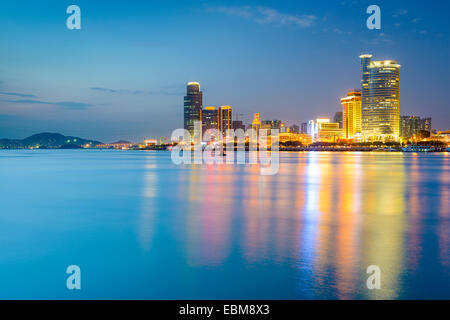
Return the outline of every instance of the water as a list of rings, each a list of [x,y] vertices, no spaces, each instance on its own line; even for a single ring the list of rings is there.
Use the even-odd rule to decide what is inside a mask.
[[[0,298],[9,299],[324,299],[450,299],[450,154],[357,153],[282,153],[279,175],[261,176],[257,165],[174,166],[167,152],[100,151],[94,150],[41,151],[0,151]],[[81,268],[82,290],[69,292],[66,287],[66,267],[77,264]],[[366,268],[374,264],[381,268],[381,290],[368,290]]]

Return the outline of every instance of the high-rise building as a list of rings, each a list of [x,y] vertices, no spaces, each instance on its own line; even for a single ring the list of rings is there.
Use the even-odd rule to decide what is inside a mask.
[[[233,129],[232,110],[233,109],[229,106],[221,106],[219,109],[219,130],[222,134],[224,139],[226,138],[228,129]]]
[[[256,131],[256,133],[258,133],[261,127],[261,122],[259,118],[259,113],[255,113],[254,116],[254,120],[252,122],[252,129]]]
[[[187,93],[184,99],[184,129],[188,130],[191,135],[191,139],[194,139],[195,132],[194,131],[194,124],[196,121],[201,122],[202,120],[202,91],[200,91],[200,84],[197,82],[189,82],[187,85]]]
[[[400,137],[405,138],[410,138],[417,134],[420,131],[427,131],[432,132],[432,118],[425,118],[421,119],[420,117],[412,116],[401,116],[400,121]]]
[[[289,132],[291,133],[298,134],[300,130],[299,126],[294,124],[295,125],[290,126],[289,128]]]
[[[233,128],[234,130],[241,129],[244,131],[245,131],[245,125],[244,125],[242,120],[234,120],[233,123]]]
[[[202,127],[203,133],[210,129],[214,129],[218,130],[219,118],[219,113],[214,106],[209,106],[211,107],[205,107],[203,111],[202,112]]]
[[[301,123],[300,132],[300,133],[305,134],[309,133],[308,132],[308,123]]]
[[[313,141],[314,139],[317,131],[316,129],[316,125],[314,120],[309,120],[307,124],[307,135],[308,133],[311,137]]]
[[[282,124],[281,120],[265,120],[261,121],[261,127],[264,127],[266,129],[280,129]]]
[[[361,62],[361,90],[362,110],[363,110],[368,107],[369,101],[369,81],[370,75],[369,68],[368,68],[371,62],[372,57],[373,56],[369,54],[365,54],[360,56]]]
[[[347,97],[341,99],[341,103],[343,107],[343,113],[342,111],[343,119],[343,139],[351,139],[360,138],[362,133],[361,126],[361,91],[354,89],[356,90],[351,90],[347,93]]]
[[[344,127],[343,126],[343,112],[336,112],[334,116],[333,121],[335,123],[339,123],[340,128]]]
[[[361,55],[361,61],[362,77],[361,81],[362,89],[362,132],[365,140],[399,140],[399,124],[400,120],[399,111],[399,78],[400,66],[395,60],[371,61],[371,55]]]

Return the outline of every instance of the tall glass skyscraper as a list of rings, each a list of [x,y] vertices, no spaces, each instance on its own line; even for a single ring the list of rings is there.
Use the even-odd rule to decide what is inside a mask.
[[[368,54],[365,54],[360,56],[361,62],[361,96],[362,109],[364,110],[364,108],[368,106],[369,96],[369,78],[370,74],[368,68],[371,62],[372,55]]]
[[[400,119],[399,106],[399,76],[400,66],[395,60],[371,61],[371,55],[361,55],[361,59],[362,79],[361,77],[362,93],[362,126],[363,136],[366,141],[395,140],[399,140],[399,123]]]
[[[187,85],[187,93],[184,99],[184,129],[188,130],[191,135],[192,140],[195,134],[194,129],[194,125],[195,121],[202,122],[202,97],[203,99],[202,91],[200,91],[200,84],[197,82],[189,82]]]

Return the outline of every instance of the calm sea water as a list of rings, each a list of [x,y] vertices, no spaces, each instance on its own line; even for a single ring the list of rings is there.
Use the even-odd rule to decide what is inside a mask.
[[[274,176],[261,176],[257,165],[174,166],[167,152],[99,151],[94,150],[58,151],[0,151],[0,298],[39,299],[368,299],[450,299],[450,154],[356,153],[285,153],[281,155],[280,173]],[[69,292],[66,287],[66,268],[70,265],[79,265],[82,273],[82,290]],[[381,267],[381,290],[369,291],[366,286],[366,270],[371,264]]]

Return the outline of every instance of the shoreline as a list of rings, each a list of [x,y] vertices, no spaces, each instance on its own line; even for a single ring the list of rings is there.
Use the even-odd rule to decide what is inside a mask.
[[[322,148],[286,148],[278,150],[277,152],[366,152],[389,153],[449,153],[445,148],[441,150],[419,151],[405,151],[400,149],[396,149],[388,150],[390,149],[368,148]],[[42,150],[57,151],[65,150],[63,151],[76,151],[74,150],[82,151],[86,150],[109,151],[152,151],[167,152],[171,152],[171,150],[165,149],[117,149],[95,148],[78,148],[74,149],[56,148],[4,148],[0,150],[1,151],[38,151]],[[249,151],[250,150],[245,150],[246,153],[251,152],[260,152],[259,150]],[[260,151],[263,152],[271,152],[271,149]],[[238,152],[238,150],[234,150],[233,152]],[[194,150],[190,151],[194,153]]]

